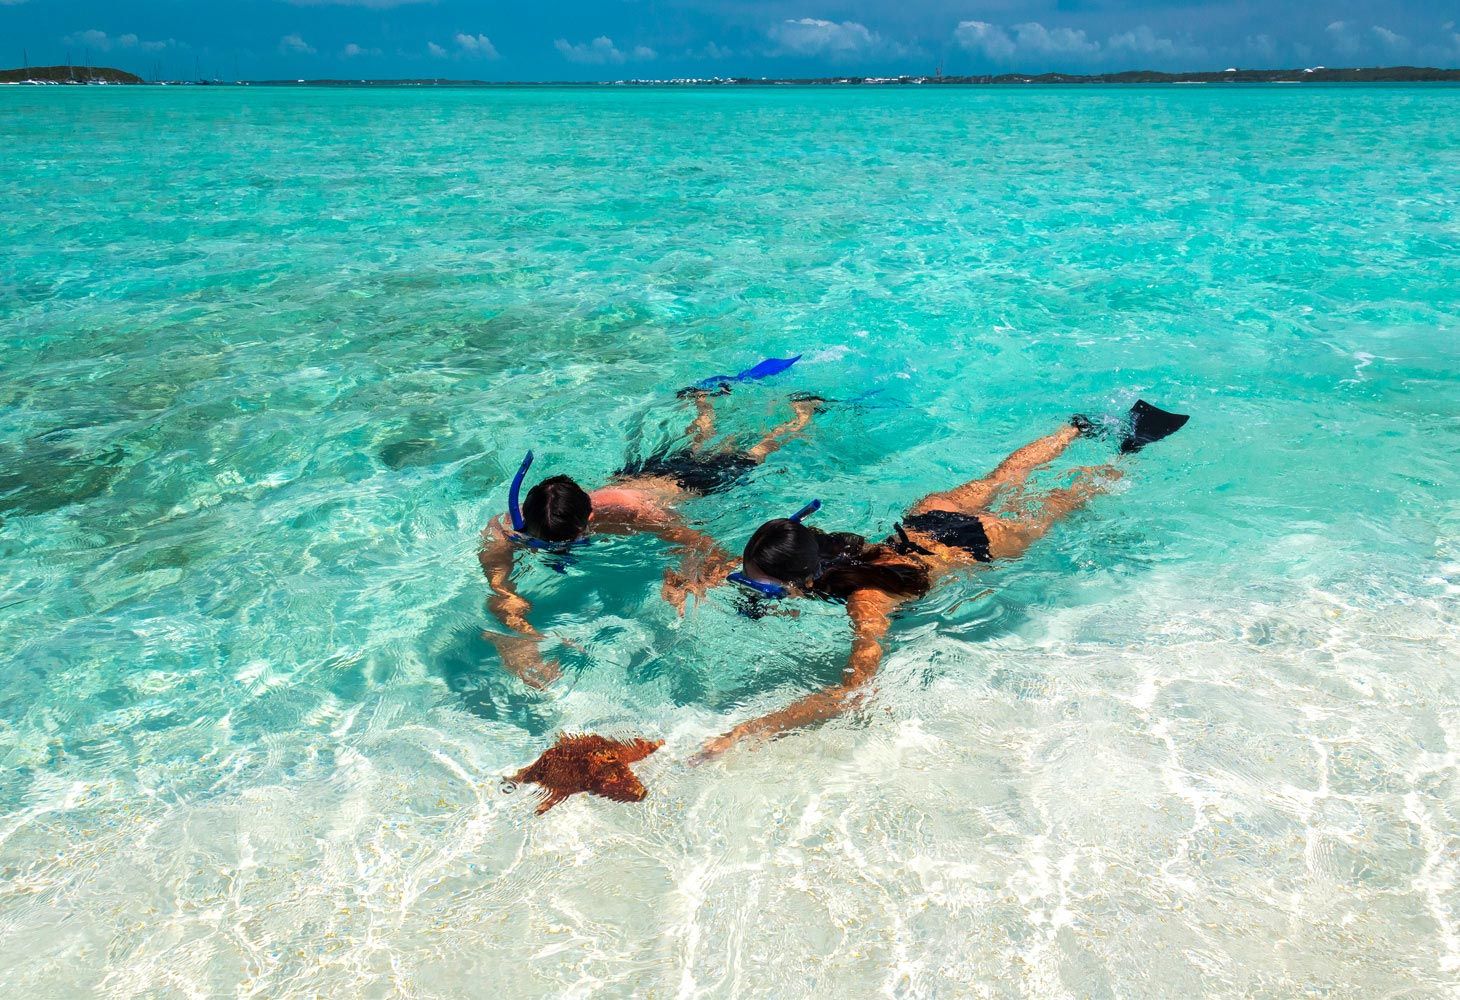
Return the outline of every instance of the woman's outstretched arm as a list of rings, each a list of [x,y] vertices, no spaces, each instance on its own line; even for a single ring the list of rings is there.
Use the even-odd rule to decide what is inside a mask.
[[[861,688],[877,672],[883,653],[883,642],[890,627],[891,614],[900,600],[876,589],[853,592],[846,603],[853,628],[852,650],[841,683],[806,696],[781,710],[739,725],[727,733],[708,741],[695,759],[696,763],[714,758],[739,741],[748,737],[767,739],[792,729],[836,716],[855,706],[861,698]]]

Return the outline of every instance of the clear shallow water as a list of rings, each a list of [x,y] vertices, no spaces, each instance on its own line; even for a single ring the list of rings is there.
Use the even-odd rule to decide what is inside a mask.
[[[573,92],[0,91],[6,247],[0,258],[0,643],[0,972],[28,994],[460,995],[489,982],[503,995],[1450,996],[1460,978],[1460,419],[1459,90],[1440,89],[1196,89]],[[749,432],[779,417],[787,391],[878,392],[866,408],[833,410],[736,492],[696,504],[692,513],[734,548],[760,519],[823,496],[822,525],[880,534],[919,495],[975,475],[1073,410],[1122,409],[1138,394],[1195,415],[1190,428],[1131,463],[1127,482],[1015,563],[946,587],[906,615],[864,712],[695,770],[682,762],[706,736],[837,675],[847,636],[835,608],[752,624],[722,595],[680,621],[656,597],[663,554],[649,541],[604,543],[567,576],[529,565],[521,576],[570,671],[557,690],[535,693],[504,677],[487,643],[476,539],[527,446],[550,468],[595,482],[687,421],[671,392],[692,378],[798,350],[808,355],[791,377],[731,397],[724,425]],[[562,728],[665,738],[640,771],[652,793],[640,807],[578,798],[535,820],[529,799],[499,786]]]

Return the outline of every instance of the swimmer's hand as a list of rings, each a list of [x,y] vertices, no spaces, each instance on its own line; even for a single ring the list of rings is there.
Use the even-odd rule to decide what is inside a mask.
[[[517,674],[528,686],[543,690],[562,676],[562,669],[558,661],[545,659],[539,655],[532,664],[530,664]]]
[[[757,731],[746,724],[737,726],[727,733],[709,740],[704,745],[699,752],[692,756],[688,762],[690,766],[698,766],[709,762],[718,758],[737,743],[753,735]]]
[[[557,660],[543,659],[539,647],[539,637],[504,636],[487,633],[485,637],[495,645],[506,669],[532,688],[543,689],[562,676],[562,670]]]
[[[664,600],[676,609],[679,615],[684,616],[691,585],[684,575],[667,567],[664,572],[661,593]]]
[[[688,597],[693,595],[700,604],[705,600],[709,590],[720,582],[728,570],[720,561],[711,559],[707,561],[692,572],[667,568],[664,573],[661,591],[663,598],[676,609],[680,616],[684,615]]]

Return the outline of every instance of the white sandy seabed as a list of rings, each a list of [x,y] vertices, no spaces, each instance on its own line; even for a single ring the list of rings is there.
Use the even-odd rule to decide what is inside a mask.
[[[1025,633],[970,643],[932,628],[897,649],[862,714],[691,770],[682,761],[726,720],[685,708],[665,721],[666,748],[637,767],[652,794],[638,807],[579,796],[536,819],[526,794],[505,794],[499,776],[537,753],[542,741],[469,715],[422,681],[424,707],[381,694],[357,706],[321,703],[334,743],[287,734],[256,749],[248,767],[273,779],[224,782],[215,794],[163,795],[167,775],[139,769],[135,781],[58,786],[6,820],[0,851],[0,959],[10,996],[111,995],[532,996],[1449,997],[1460,982],[1460,703],[1453,671],[1460,660],[1460,560],[1447,551],[1396,599],[1393,579],[1352,579],[1347,587],[1241,586],[1267,563],[1301,567],[1322,539],[1294,534],[1215,579],[1166,570],[1136,591],[1048,615]]]

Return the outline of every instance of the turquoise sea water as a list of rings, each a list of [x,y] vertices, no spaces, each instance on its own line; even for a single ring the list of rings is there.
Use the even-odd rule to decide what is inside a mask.
[[[17,995],[477,995],[528,996],[1451,997],[1460,962],[1460,89],[1174,87],[1117,89],[274,91],[1,88],[0,456],[0,976]],[[794,372],[721,402],[724,428],[749,434],[781,418],[789,391],[875,396],[826,414],[740,488],[688,511],[735,550],[759,521],[821,496],[821,526],[881,535],[918,496],[975,476],[1073,411],[1120,411],[1139,395],[1194,416],[1187,430],[1127,463],[1127,479],[1016,562],[950,583],[904,615],[861,713],[697,769],[684,762],[704,738],[838,676],[848,634],[835,607],[752,623],[721,593],[680,620],[657,597],[665,551],[647,539],[598,542],[566,575],[526,560],[518,580],[568,672],[543,693],[505,677],[490,645],[475,543],[524,451],[591,484],[678,432],[689,418],[672,391],[700,376],[799,351]],[[564,729],[662,737],[667,746],[638,767],[651,795],[637,807],[579,797],[536,819],[529,796],[500,785]],[[1071,461],[1102,461],[1109,448],[1081,442]]]

